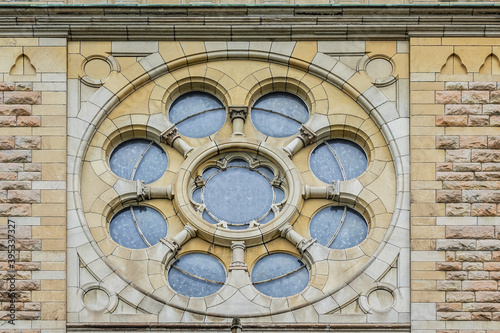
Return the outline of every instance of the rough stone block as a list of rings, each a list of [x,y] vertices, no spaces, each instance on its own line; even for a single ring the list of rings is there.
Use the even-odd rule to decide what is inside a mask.
[[[461,101],[461,92],[459,91],[436,91],[435,98],[436,103],[439,104],[453,104],[460,103]]]
[[[483,104],[488,103],[490,98],[490,94],[489,91],[463,91],[462,94],[462,103],[469,104]]]
[[[495,239],[495,228],[492,226],[465,226],[467,227],[459,226],[446,226],[446,238],[452,238],[475,239]]]
[[[15,91],[11,92],[5,92],[4,95],[4,103],[7,104],[29,104],[27,105],[41,104],[41,92],[34,92]]]
[[[445,127],[463,127],[467,126],[468,118],[467,116],[463,115],[446,115],[444,116],[436,116],[436,126]]]
[[[462,115],[479,114],[483,113],[483,108],[487,105],[483,106],[479,104],[448,104],[446,105],[445,106],[445,115]],[[492,105],[491,109],[495,111],[498,107],[498,114],[500,114],[500,105]]]

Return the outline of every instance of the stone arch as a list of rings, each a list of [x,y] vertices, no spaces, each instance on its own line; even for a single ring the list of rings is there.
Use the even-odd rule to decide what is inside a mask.
[[[34,75],[36,74],[36,70],[34,66],[33,66],[29,57],[23,53],[23,54],[19,55],[16,60],[14,64],[11,68],[9,72],[10,75]]]
[[[498,57],[494,54],[492,53],[486,57],[484,62],[482,66],[481,66],[479,70],[479,74],[487,75],[500,74],[500,61]]]
[[[467,74],[468,72],[467,68],[465,66],[462,62],[461,58],[455,53],[452,53],[447,59],[445,63],[442,67],[440,73],[443,74],[450,75],[454,75]]]

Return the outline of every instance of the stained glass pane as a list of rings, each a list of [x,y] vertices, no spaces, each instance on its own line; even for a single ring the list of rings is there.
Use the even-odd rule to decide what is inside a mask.
[[[309,113],[306,104],[298,97],[292,94],[283,92],[277,92],[268,94],[258,99],[252,108],[251,117],[253,125],[261,132],[267,135],[275,137],[286,137],[297,133],[303,123],[307,121],[309,117]]]
[[[213,294],[221,288],[225,282],[226,278],[226,273],[222,264],[214,257],[210,255],[201,253],[192,253],[183,256],[176,260],[170,268],[168,272],[168,281],[171,287],[177,292],[183,295],[191,297],[203,297]]]
[[[165,220],[161,214],[152,208],[144,206],[133,206],[131,211],[130,207],[126,208],[115,214],[111,220],[109,227],[110,234],[113,240],[122,246],[133,249],[148,248],[146,241],[152,246],[158,243],[160,239],[166,236],[167,232],[167,225]]]
[[[363,216],[353,209],[343,206],[331,206],[323,209],[316,213],[311,220],[309,228],[312,237],[317,239],[318,243],[333,249],[343,249],[355,246],[362,242],[367,237],[368,231],[368,226]]]
[[[169,112],[169,120],[176,125],[180,134],[190,137],[199,138],[208,136],[217,132],[223,125],[226,119],[226,111],[224,106],[217,98],[210,94],[202,92],[191,92],[181,96],[174,101],[171,106]]]
[[[356,178],[366,170],[368,161],[364,150],[357,144],[351,141],[342,139],[333,139],[324,142],[314,149],[310,157],[310,166],[315,176],[324,182],[329,183],[340,180],[342,181]]]
[[[110,157],[109,163],[111,170],[118,176],[130,180],[141,180],[147,183],[151,183],[160,178],[166,171],[168,162],[166,153],[155,143],[149,140],[141,139],[133,139],[122,143],[114,149]]]
[[[259,291],[269,296],[276,297],[286,297],[297,294],[307,287],[309,280],[309,273],[303,262],[294,256],[289,254],[281,253],[276,253],[265,256],[257,262],[252,270],[251,277],[252,282]]]

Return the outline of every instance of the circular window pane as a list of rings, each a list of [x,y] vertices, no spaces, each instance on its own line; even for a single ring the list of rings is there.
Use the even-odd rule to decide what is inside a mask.
[[[134,139],[122,143],[115,148],[111,154],[109,162],[111,170],[119,177],[130,180],[140,180],[146,183],[152,183],[161,177],[166,171],[168,162],[166,153],[157,144],[152,141],[143,139]]]
[[[152,208],[145,206],[132,206],[122,210],[112,217],[109,227],[109,231],[113,240],[122,246],[133,249],[140,249],[155,245],[167,234],[167,225],[165,219],[159,212]]]
[[[226,118],[226,111],[224,106],[217,98],[210,94],[202,92],[191,92],[181,96],[174,101],[171,106],[169,112],[169,120],[176,125],[180,134],[190,137],[197,138],[206,137],[218,132],[225,122]]]
[[[252,270],[251,279],[254,286],[262,293],[274,297],[287,297],[297,294],[306,288],[309,282],[309,273],[304,263],[299,259],[292,255],[283,253],[276,253],[264,257],[257,262]]]
[[[183,256],[176,260],[170,268],[168,272],[168,282],[173,289],[180,294],[191,297],[202,297],[210,295],[218,291],[224,285],[226,278],[226,273],[222,264],[214,257],[208,254],[196,253],[192,253]]]
[[[323,209],[316,213],[311,220],[309,228],[311,236],[317,239],[318,243],[332,249],[346,249],[357,245],[363,241],[367,236],[368,232],[368,226],[364,218],[361,214],[354,210],[345,206],[331,206]]]
[[[235,159],[227,163],[227,169],[220,169],[213,167],[206,168],[201,175],[205,181],[204,187],[195,189],[192,195],[193,202],[204,205],[203,219],[212,224],[220,224],[234,230],[247,229],[254,220],[263,225],[273,219],[275,215],[272,209],[273,205],[283,202],[285,198],[284,191],[280,188],[271,185],[275,175],[272,170],[266,167],[260,167],[251,171],[247,162],[241,159]]]
[[[308,109],[305,103],[298,97],[292,94],[283,92],[277,92],[268,94],[258,99],[252,108],[251,115],[252,122],[259,131],[267,135],[274,137],[287,137],[297,133],[303,123],[307,121],[309,117]]]
[[[356,178],[366,170],[368,161],[367,157],[363,149],[357,144],[351,141],[340,139],[333,139],[324,142],[317,146],[313,151],[310,157],[310,167],[315,176],[324,182],[329,183],[340,180],[344,181]]]

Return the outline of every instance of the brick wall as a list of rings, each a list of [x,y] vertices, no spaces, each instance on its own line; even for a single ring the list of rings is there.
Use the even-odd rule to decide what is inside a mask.
[[[411,41],[411,153],[412,205],[411,209],[412,241],[412,329],[416,332],[461,333],[500,333],[500,151],[500,76],[493,73],[496,69],[485,65],[495,54],[499,39],[435,38],[416,38]]]
[[[436,127],[474,127],[473,131],[453,134],[436,136],[436,148],[445,150],[445,162],[436,164],[436,179],[442,182],[442,189],[436,191],[436,202],[445,203],[445,215],[465,217],[461,221],[465,222],[470,217],[487,217],[500,216],[500,149],[500,128],[498,135],[481,135],[481,127],[500,126],[500,85],[495,82],[445,82],[445,91],[436,91],[436,103],[444,105],[444,115],[436,117]],[[445,292],[445,302],[437,303],[437,315],[439,320],[466,320],[483,321],[500,320],[500,293],[499,289],[500,271],[500,222],[499,225],[449,225],[445,227],[444,238],[436,240],[436,251],[446,251],[445,261],[437,263],[436,269],[445,272],[445,279],[437,282],[436,289]]]
[[[0,278],[0,318],[5,321],[11,319],[11,299],[14,299],[15,326],[3,321],[0,327],[0,332],[52,332],[65,331],[66,266],[66,212],[66,48],[66,39],[27,38],[22,39],[0,39],[0,55],[2,59],[0,66]]]

